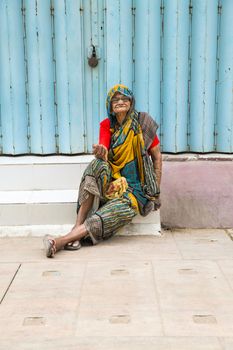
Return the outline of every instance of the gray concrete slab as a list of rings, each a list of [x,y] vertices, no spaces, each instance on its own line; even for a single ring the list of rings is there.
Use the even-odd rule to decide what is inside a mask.
[[[127,350],[131,349],[136,350],[208,350],[233,350],[229,347],[223,348],[220,343],[218,338],[214,337],[138,337],[124,337],[120,336],[112,337],[105,336],[101,337],[65,337],[54,339],[39,339],[34,336],[34,341],[30,340],[24,340],[18,344],[12,341],[10,343],[5,341],[0,344],[0,350],[42,350],[40,349],[47,350],[90,350]],[[227,346],[232,344],[228,337],[222,340]]]
[[[29,338],[34,335],[39,335],[43,337],[55,337],[64,334],[64,336],[70,336],[75,332],[76,314],[79,303],[82,283],[85,267],[82,262],[73,268],[70,263],[61,263],[53,264],[50,260],[47,262],[22,264],[20,269],[0,308],[1,315],[0,320],[0,329],[5,331],[1,335],[1,340],[8,339]]]
[[[205,229],[198,229],[194,230],[190,229],[185,229],[181,230],[174,230],[173,234],[178,248],[181,254],[184,259],[233,259],[232,241],[228,235],[225,230]]]
[[[233,348],[233,337],[226,337],[224,338],[220,338],[219,341],[221,343],[222,349],[227,350],[232,350]]]
[[[194,310],[209,310],[210,314],[217,310],[228,311],[232,308],[233,313],[233,295],[232,290],[216,262],[212,261],[204,260],[193,261],[189,260],[184,260],[182,261],[155,261],[153,264],[157,289],[159,294],[160,304],[163,311],[184,311],[190,309],[190,307]]]
[[[232,291],[233,289],[233,260],[221,260],[217,262],[223,274],[231,287]]]
[[[142,350],[233,350],[233,242],[224,230],[202,230],[200,231],[188,231],[164,232],[162,237],[137,236],[127,237],[116,237],[93,247],[85,247],[75,252],[64,251],[57,253],[54,259],[46,259],[43,249],[42,239],[29,237],[21,238],[0,238],[0,292],[6,294],[0,305],[0,350],[53,350],[58,349],[77,350]]]
[[[0,239],[1,242],[0,247],[0,262],[23,262],[38,261],[42,262],[44,259],[44,254],[42,240],[41,238],[24,237],[16,238],[11,238],[5,237]]]
[[[108,307],[96,304],[88,307],[85,305],[80,306],[75,335],[83,337],[102,336],[106,334],[109,336],[129,336],[133,337],[138,335],[146,337],[149,336],[159,336],[163,335],[163,331],[158,308],[155,304],[149,305],[112,305]]]
[[[197,336],[201,337],[206,336],[229,337],[233,335],[233,318],[232,311],[229,313],[218,311],[213,314],[210,314],[208,309],[204,310],[197,310],[191,309],[186,311],[169,311],[163,313],[163,318],[165,333],[166,336]]]
[[[159,296],[160,308],[164,326],[165,334],[169,336],[179,336],[183,335],[190,336],[195,336],[199,335],[206,336],[231,336],[233,333],[233,295],[232,290],[215,261],[200,260],[196,261],[185,260],[177,262],[175,261],[154,262],[155,279]]]
[[[135,260],[153,259],[182,259],[181,255],[173,238],[170,232],[166,232],[163,236],[144,236],[142,240],[142,236],[126,237],[114,237],[107,241],[104,241],[97,246],[83,247],[78,251],[71,252],[65,251],[59,252],[55,257],[54,261],[72,261],[76,260],[81,261],[95,261],[130,260],[137,261]],[[21,237],[13,238],[6,237],[1,238],[0,255],[0,262],[21,262],[40,261],[45,259],[43,247],[42,238],[30,237]]]
[[[98,304],[106,306],[117,305],[151,305],[157,303],[154,287],[153,273],[151,263],[147,261],[113,261],[109,262],[92,262],[87,264],[86,273],[87,279],[85,279],[82,290],[81,305],[93,305]],[[122,288],[124,288],[124,293],[122,293]]]
[[[13,279],[16,272],[19,266],[19,264],[13,263],[0,263],[0,301],[3,298],[10,284]]]

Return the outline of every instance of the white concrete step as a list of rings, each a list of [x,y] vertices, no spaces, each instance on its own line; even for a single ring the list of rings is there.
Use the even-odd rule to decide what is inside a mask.
[[[0,191],[6,191],[41,190],[78,189],[78,188],[83,172],[90,161],[93,159],[93,155],[86,155],[84,156],[74,156],[68,157],[62,156],[60,157],[56,156],[42,157],[31,156],[17,157],[0,157]]]
[[[0,226],[15,225],[33,225],[46,224],[50,225],[57,224],[71,224],[75,222],[76,212],[76,203],[78,191],[76,190],[37,190],[33,191],[0,191]]]
[[[38,191],[0,191],[0,227],[16,226],[51,225],[73,225],[76,217],[76,202],[78,194],[76,190],[42,190]],[[147,217],[136,216],[131,224],[120,231],[120,234],[136,234],[152,234],[161,231],[159,211],[150,213]],[[3,228],[0,234],[4,235]],[[9,229],[6,230],[9,234]]]
[[[0,204],[26,204],[30,203],[32,204],[39,203],[37,204],[52,203],[75,203],[77,199],[77,190],[33,190],[35,191],[29,190],[31,191],[0,191]]]
[[[36,236],[34,237],[40,236],[42,237],[46,234],[56,236],[65,234],[70,231],[73,226],[74,221],[76,216],[70,218],[73,219],[72,223],[68,223],[64,224],[64,221],[58,219],[57,211],[55,216],[54,214],[54,220],[55,224],[37,224],[9,225],[0,225],[0,237],[9,237]],[[159,211],[150,213],[145,219],[139,216],[134,217],[131,224],[127,225],[118,231],[117,235],[122,236],[129,235],[127,236],[140,235],[146,235],[161,236],[160,215]],[[66,217],[74,210],[74,206],[69,208],[67,208]],[[62,223],[58,224],[58,221],[62,221]],[[59,209],[57,207],[53,209]],[[37,210],[41,211],[40,208]],[[51,211],[51,208],[48,210]],[[40,221],[42,221],[40,217]]]
[[[79,184],[84,170],[94,156],[80,156],[78,157],[21,157],[12,158],[4,157],[0,158],[0,236],[13,235],[24,235],[23,233],[27,232],[32,235],[42,235],[45,229],[55,232],[67,232],[67,227],[74,225],[76,214],[76,204],[78,193]],[[133,223],[121,230],[120,234],[159,234],[161,229],[159,212],[154,212],[145,218],[139,216],[133,219]]]

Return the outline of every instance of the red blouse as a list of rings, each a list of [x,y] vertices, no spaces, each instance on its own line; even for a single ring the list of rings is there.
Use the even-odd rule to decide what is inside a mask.
[[[110,147],[111,136],[110,125],[110,120],[107,118],[100,123],[99,140],[99,144],[101,144],[105,146],[109,149]],[[156,135],[151,145],[148,150],[148,151],[159,144],[160,142],[157,136],[158,135]]]

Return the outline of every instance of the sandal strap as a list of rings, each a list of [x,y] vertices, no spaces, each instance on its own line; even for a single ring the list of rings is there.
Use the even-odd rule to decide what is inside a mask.
[[[51,244],[51,247],[50,247],[52,251],[53,256],[56,252],[56,243],[54,239],[50,238],[51,239],[48,239]]]

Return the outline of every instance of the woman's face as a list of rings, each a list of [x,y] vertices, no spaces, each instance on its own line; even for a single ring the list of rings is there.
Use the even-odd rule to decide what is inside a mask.
[[[124,113],[126,114],[129,110],[131,106],[131,100],[124,95],[118,92],[116,93],[115,93],[111,100],[112,113],[113,112],[116,114],[120,113]]]

